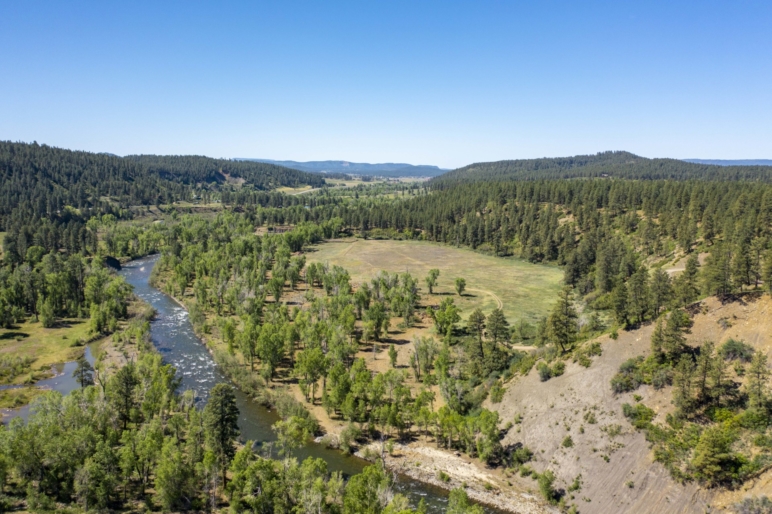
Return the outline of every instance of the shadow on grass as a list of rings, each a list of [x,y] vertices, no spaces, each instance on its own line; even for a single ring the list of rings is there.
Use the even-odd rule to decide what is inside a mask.
[[[25,338],[29,337],[30,334],[22,332],[11,331],[3,334],[0,334],[0,340],[4,340],[20,338]]]

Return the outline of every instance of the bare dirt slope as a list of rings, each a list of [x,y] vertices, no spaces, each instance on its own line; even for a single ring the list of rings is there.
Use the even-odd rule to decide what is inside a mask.
[[[625,359],[648,354],[652,325],[620,334],[616,342],[607,336],[600,338],[604,354],[594,359],[590,369],[568,362],[565,375],[541,383],[535,369],[527,376],[510,381],[503,402],[486,406],[498,410],[504,423],[520,413],[523,422],[513,427],[505,437],[504,444],[523,443],[535,452],[537,459],[533,466],[539,472],[550,469],[558,476],[557,487],[567,488],[580,473],[582,477],[582,490],[572,493],[582,513],[631,512],[641,513],[684,512],[703,513],[716,506],[727,506],[743,497],[742,491],[705,490],[694,484],[681,485],[673,481],[662,466],[654,462],[643,434],[634,430],[621,413],[623,403],[634,403],[633,392],[615,396],[610,389],[610,380]],[[723,304],[714,298],[707,299],[695,310],[694,325],[687,341],[694,346],[709,340],[720,343],[731,337],[744,340],[758,349],[769,352],[772,348],[772,300],[766,295],[761,298],[744,300]],[[642,401],[657,412],[657,422],[672,408],[670,387],[657,392],[646,385],[634,393],[643,397]],[[745,488],[755,494],[772,494],[772,478],[767,473]],[[567,435],[571,437],[574,446],[562,446]]]

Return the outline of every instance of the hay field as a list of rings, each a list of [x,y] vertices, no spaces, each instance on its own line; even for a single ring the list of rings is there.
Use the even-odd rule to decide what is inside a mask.
[[[516,258],[498,258],[477,253],[467,249],[461,249],[429,242],[380,240],[345,239],[316,245],[308,254],[308,260],[342,266],[348,270],[355,284],[368,280],[382,269],[391,272],[409,272],[420,281],[423,302],[433,304],[452,294],[465,319],[477,306],[487,314],[495,308],[502,307],[510,324],[523,318],[532,322],[547,314],[554,302],[563,276],[562,271],[557,267],[533,264]],[[429,295],[423,279],[431,268],[440,269],[440,275],[434,295]],[[454,285],[456,276],[466,279],[467,287],[463,297],[457,296]]]

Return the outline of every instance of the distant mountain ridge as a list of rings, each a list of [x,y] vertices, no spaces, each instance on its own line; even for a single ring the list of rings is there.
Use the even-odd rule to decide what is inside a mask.
[[[650,159],[623,151],[608,151],[595,154],[566,157],[512,160],[476,163],[449,172],[430,180],[433,187],[445,187],[460,183],[484,181],[533,180],[583,178],[610,178],[640,180],[746,180],[772,182],[772,168],[768,166],[752,165],[735,165],[719,166],[708,164],[687,162],[682,160],[661,158]]]
[[[702,164],[725,166],[772,166],[772,159],[751,159],[733,160],[711,159],[682,159],[683,161],[691,163]]]
[[[346,161],[331,160],[327,161],[311,161],[303,162],[287,160],[277,160],[250,158],[238,158],[234,160],[260,162],[272,164],[307,172],[324,173],[343,173],[361,175],[392,177],[432,177],[440,175],[448,170],[430,165],[413,165],[406,163],[358,163]]]

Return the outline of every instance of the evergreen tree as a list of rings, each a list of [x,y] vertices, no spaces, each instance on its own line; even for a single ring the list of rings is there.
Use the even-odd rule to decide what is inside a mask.
[[[77,366],[72,375],[81,388],[83,388],[94,384],[94,368],[83,356],[77,360]]]
[[[494,345],[507,340],[509,335],[509,325],[503,312],[501,309],[494,309],[487,317],[486,325],[488,334],[493,341]]]
[[[204,409],[203,420],[207,448],[212,452],[222,473],[222,483],[226,484],[226,472],[229,464],[235,452],[235,442],[239,433],[238,420],[239,414],[232,386],[223,383],[215,385],[211,390],[209,399]]]
[[[767,364],[767,355],[760,351],[754,353],[747,373],[748,377],[746,388],[748,396],[749,407],[753,409],[758,409],[765,408],[768,397],[770,371]]]
[[[553,308],[547,321],[548,329],[548,333],[551,340],[559,346],[562,352],[564,352],[569,349],[575,340],[578,333],[578,328],[577,324],[578,316],[573,304],[573,295],[570,287],[566,286],[559,293],[557,302]]]
[[[652,276],[651,285],[651,293],[653,316],[655,318],[659,316],[661,309],[669,303],[672,297],[672,290],[670,278],[666,272],[660,268],[655,268]]]

